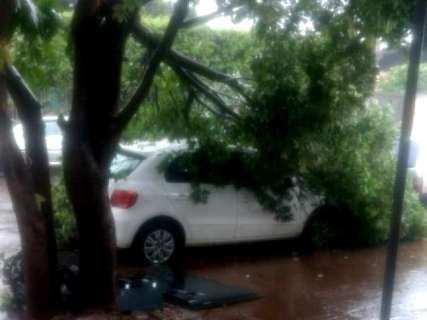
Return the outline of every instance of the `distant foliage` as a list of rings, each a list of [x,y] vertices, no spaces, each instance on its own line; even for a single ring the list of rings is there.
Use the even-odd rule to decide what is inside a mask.
[[[12,60],[23,76],[44,107],[46,107],[45,112],[64,112],[70,107],[71,103],[72,68],[69,53],[67,32],[70,15],[66,13],[59,14],[46,4],[46,13],[38,13],[39,23],[38,27],[30,33],[17,26],[19,36],[13,37],[10,48]],[[52,1],[45,0],[41,3],[47,3]],[[44,4],[39,9],[44,10]],[[40,34],[37,30],[41,30]]]
[[[403,92],[405,89],[407,77],[408,64],[403,64],[398,66],[393,67],[383,75],[382,75],[377,84],[380,91],[393,92]],[[427,64],[423,62],[420,66],[419,78],[418,83],[418,91],[420,92],[427,93]]]

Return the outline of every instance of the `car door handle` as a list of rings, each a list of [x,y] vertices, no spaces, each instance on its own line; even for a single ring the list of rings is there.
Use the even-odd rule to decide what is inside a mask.
[[[171,193],[170,195],[175,198],[180,199],[187,199],[189,198],[189,194],[187,193]]]

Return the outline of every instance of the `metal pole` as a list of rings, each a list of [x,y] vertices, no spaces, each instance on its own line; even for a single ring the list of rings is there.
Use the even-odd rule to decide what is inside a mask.
[[[386,268],[384,278],[382,301],[380,319],[385,320],[390,319],[395,277],[397,256],[400,237],[400,230],[406,181],[410,147],[410,136],[412,127],[417,89],[419,67],[424,35],[424,29],[426,18],[427,0],[417,0],[415,18],[413,28],[413,39],[410,50],[410,57],[407,78],[406,91],[404,101],[404,105],[398,158],[396,175],[395,180],[389,243],[387,249]]]

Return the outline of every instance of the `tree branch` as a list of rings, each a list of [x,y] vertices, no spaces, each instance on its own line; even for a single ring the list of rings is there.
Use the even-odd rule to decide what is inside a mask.
[[[227,115],[223,115],[225,114],[219,112],[210,106],[206,103],[196,94],[195,95],[195,100],[209,111],[213,114],[218,117],[223,118],[226,120],[230,120],[230,119]]]
[[[41,105],[25,82],[25,81],[15,67],[11,65],[7,65],[5,69],[5,73],[8,87],[14,101],[17,102],[18,108],[22,105],[26,110],[31,111],[43,108]]]
[[[182,67],[190,71],[198,74],[210,80],[224,83],[244,97],[247,101],[251,101],[245,90],[236,79],[224,73],[212,69],[205,65],[198,62],[191,58],[180,53],[173,49],[169,49],[165,54],[165,62],[172,67],[174,66],[178,67]],[[146,27],[138,23],[133,26],[132,33],[136,40],[148,48],[153,48],[157,47],[160,41],[158,36],[154,34]]]
[[[189,0],[181,0],[175,5],[175,9],[162,40],[159,43],[151,58],[148,66],[145,72],[143,80],[133,96],[127,105],[116,118],[115,127],[113,130],[116,134],[122,132],[133,116],[137,111],[139,107],[144,101],[148,95],[156,74],[161,62],[165,55],[169,50],[173,43],[180,27],[188,12]]]
[[[202,94],[213,103],[214,103],[221,113],[228,116],[232,120],[237,121],[241,120],[240,116],[230,109],[220,97],[204,83],[193,74],[190,72],[180,67],[173,66],[172,68],[181,79],[189,85],[193,87],[194,89]]]
[[[196,99],[196,94],[192,87],[189,87],[188,92],[187,90],[187,95],[185,103],[183,107],[184,117],[187,124],[191,123],[190,122],[190,115],[194,102]]]

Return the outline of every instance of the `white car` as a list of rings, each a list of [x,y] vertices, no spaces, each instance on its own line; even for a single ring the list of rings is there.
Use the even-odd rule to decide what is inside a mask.
[[[52,167],[56,167],[61,165],[62,160],[62,142],[63,138],[62,133],[58,125],[56,116],[44,116],[43,120],[45,127],[45,138],[46,146],[48,154],[49,165]],[[25,140],[23,128],[22,124],[18,122],[13,128],[13,133],[17,144],[19,149],[24,153],[25,151]]]
[[[175,257],[182,246],[196,246],[225,244],[289,238],[300,236],[313,213],[322,203],[321,197],[312,195],[307,192],[301,197],[302,189],[296,186],[292,189],[289,204],[291,217],[289,221],[279,221],[274,213],[266,211],[259,203],[251,191],[244,189],[238,189],[233,186],[218,187],[213,185],[204,184],[203,188],[210,192],[206,203],[195,203],[191,197],[192,183],[188,168],[179,161],[180,155],[176,153],[174,147],[167,150],[155,152],[147,157],[141,156],[139,158],[121,155],[115,159],[112,168],[112,175],[119,175],[119,180],[111,181],[109,188],[118,248],[133,248],[139,256],[149,263],[163,263]],[[172,160],[166,161],[167,165],[162,170],[158,169],[164,165],[167,158]]]

